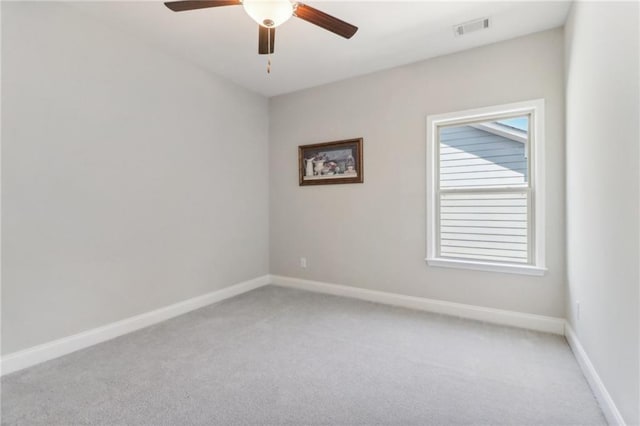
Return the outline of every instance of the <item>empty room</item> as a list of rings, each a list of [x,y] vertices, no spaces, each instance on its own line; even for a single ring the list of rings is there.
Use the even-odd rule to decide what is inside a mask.
[[[640,3],[633,1],[325,1],[262,0],[114,1],[1,1],[1,425],[640,425]]]

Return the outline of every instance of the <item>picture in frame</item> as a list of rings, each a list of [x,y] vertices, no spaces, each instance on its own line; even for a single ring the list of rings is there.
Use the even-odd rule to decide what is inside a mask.
[[[363,138],[345,140],[298,146],[299,180],[299,186],[313,185],[359,183],[363,183],[363,155],[362,150]]]

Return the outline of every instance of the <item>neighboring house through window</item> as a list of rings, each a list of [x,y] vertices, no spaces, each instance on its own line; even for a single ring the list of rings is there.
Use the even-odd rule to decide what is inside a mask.
[[[427,117],[427,261],[429,265],[540,275],[545,272],[544,245],[544,100],[526,102],[431,116]]]

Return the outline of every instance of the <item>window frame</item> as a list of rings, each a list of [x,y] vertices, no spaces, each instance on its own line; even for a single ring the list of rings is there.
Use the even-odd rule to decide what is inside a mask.
[[[426,182],[427,188],[426,222],[427,254],[425,260],[429,266],[445,267],[540,276],[547,272],[545,256],[545,135],[544,131],[545,109],[544,98],[526,101],[427,116]],[[469,124],[497,119],[511,118],[525,115],[530,115],[528,138],[525,153],[528,157],[528,186],[515,185],[506,189],[504,187],[488,188],[477,187],[458,191],[483,193],[491,192],[524,190],[528,195],[528,208],[527,223],[529,260],[527,264],[506,263],[495,261],[443,257],[439,255],[440,242],[439,231],[440,226],[439,189],[440,155],[439,127]],[[447,189],[444,193],[455,193],[457,189]]]

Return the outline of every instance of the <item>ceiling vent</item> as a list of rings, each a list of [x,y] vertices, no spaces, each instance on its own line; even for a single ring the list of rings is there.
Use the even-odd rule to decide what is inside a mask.
[[[471,21],[454,26],[454,32],[456,36],[461,36],[471,32],[487,29],[489,28],[489,18],[484,18],[472,21]]]

